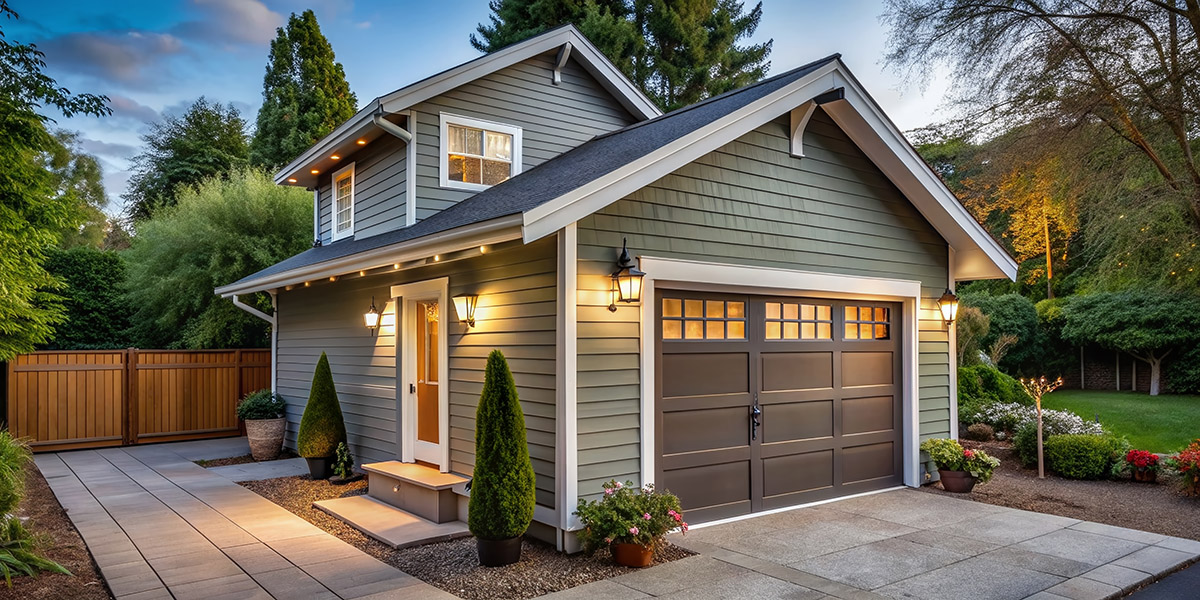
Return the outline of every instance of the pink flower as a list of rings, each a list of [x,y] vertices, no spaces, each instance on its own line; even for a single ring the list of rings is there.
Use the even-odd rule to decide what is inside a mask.
[[[629,529],[630,534],[634,535],[634,536],[638,535],[640,530],[635,526]]]
[[[643,517],[645,521],[646,520],[651,520],[651,515],[648,513],[644,513]]]
[[[611,544],[612,540],[612,538],[610,537],[605,537],[604,540],[606,544]]]
[[[615,485],[614,487],[617,489],[621,489],[623,486],[624,485],[620,482],[615,482],[614,481]]]
[[[606,488],[603,493],[607,496],[614,494],[614,490],[610,488]]]
[[[682,530],[685,534],[688,531],[689,527],[687,523],[683,521],[682,526]]]

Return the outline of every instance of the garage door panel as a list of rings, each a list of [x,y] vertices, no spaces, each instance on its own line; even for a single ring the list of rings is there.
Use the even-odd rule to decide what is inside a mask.
[[[745,446],[749,445],[749,412],[746,406],[733,406],[722,408],[673,412],[665,412],[662,417],[663,443],[663,454],[675,454],[713,449]]]
[[[895,398],[891,395],[860,398],[846,398],[841,401],[842,411],[842,434],[847,435],[883,431],[894,431],[895,425]]]
[[[833,389],[833,352],[761,353],[762,381],[761,390],[765,392],[800,390]]]
[[[735,393],[748,393],[750,389],[749,368],[749,355],[745,353],[698,353],[694,354],[664,354],[662,358],[663,372],[663,397],[667,398]]]
[[[828,399],[808,402],[776,403],[761,406],[762,414],[760,430],[764,443],[769,443],[820,438],[828,438],[834,436],[834,400]]]
[[[895,466],[896,450],[893,442],[889,441],[880,443],[842,448],[842,479],[845,484],[896,476]]]
[[[689,397],[665,398],[663,402],[663,413],[696,410],[718,409],[733,406],[742,406],[747,412],[752,404],[752,393],[738,393]]]
[[[893,383],[894,352],[871,352],[845,351],[841,353],[842,369],[842,387],[850,387],[872,385],[884,385]]]
[[[668,491],[678,496],[685,511],[711,506],[738,503],[750,503],[750,491],[751,463],[748,459],[740,461],[710,464],[664,471],[663,483]]]
[[[834,487],[834,451],[829,449],[820,451],[786,455],[772,458],[766,458],[762,461],[763,475],[763,496],[767,497]]]

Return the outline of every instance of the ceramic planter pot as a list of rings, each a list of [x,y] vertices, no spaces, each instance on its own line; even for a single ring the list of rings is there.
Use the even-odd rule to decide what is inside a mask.
[[[310,472],[311,478],[315,480],[326,479],[332,477],[332,469],[335,458],[331,456],[327,457],[305,458]]]
[[[513,538],[498,540],[488,540],[477,538],[477,548],[480,564],[486,567],[498,567],[510,565],[520,561],[522,538],[518,536]]]
[[[615,543],[611,548],[613,557],[615,562],[623,566],[638,568],[643,568],[650,565],[653,559],[653,549],[634,543]]]
[[[281,450],[287,423],[286,418],[278,418],[274,419],[254,419],[244,421],[252,457],[257,461],[266,461],[278,459]]]
[[[1155,483],[1157,478],[1157,471],[1153,470],[1147,470],[1133,469],[1133,480],[1137,482]]]
[[[967,493],[971,492],[977,480],[967,472],[963,471],[955,471],[939,469],[940,480],[944,489],[949,492],[956,493]]]

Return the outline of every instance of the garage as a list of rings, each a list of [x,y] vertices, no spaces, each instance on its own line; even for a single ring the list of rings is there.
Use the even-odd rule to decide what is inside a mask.
[[[902,485],[901,305],[897,303],[781,296],[721,294],[660,290],[656,294],[656,350],[659,368],[656,380],[656,482],[679,496],[691,522],[702,522]]]

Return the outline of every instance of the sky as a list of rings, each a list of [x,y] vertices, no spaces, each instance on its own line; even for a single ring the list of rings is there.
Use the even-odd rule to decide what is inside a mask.
[[[68,0],[9,0],[20,19],[1,24],[8,40],[35,44],[46,54],[47,73],[71,91],[108,95],[113,114],[103,118],[79,116],[68,119],[52,114],[58,127],[80,132],[83,148],[101,160],[111,215],[119,213],[130,172],[130,159],[138,153],[148,123],[181,113],[199,96],[236,106],[252,128],[260,104],[269,42],[290,13],[313,9],[361,106],[376,97],[479,56],[467,38],[490,13],[487,0],[389,1],[285,0],[127,0],[120,2]],[[774,41],[769,74],[782,72],[836,52],[903,131],[944,119],[945,78],[935,78],[924,87],[905,79],[883,63],[887,33],[879,18],[885,8],[880,0],[803,1],[795,0],[763,0],[763,20],[750,42]]]

